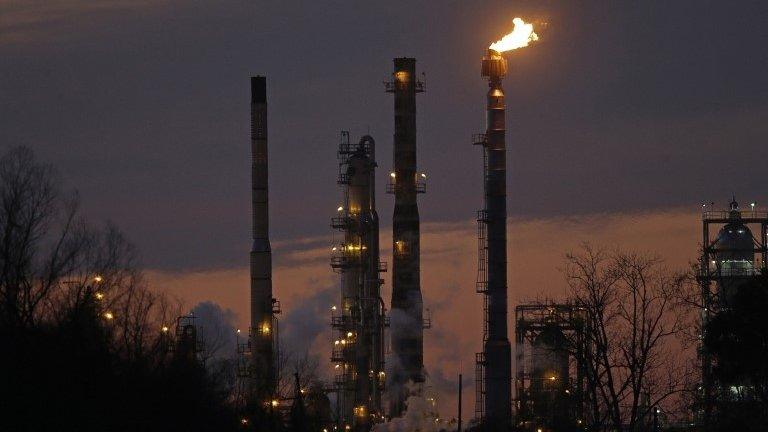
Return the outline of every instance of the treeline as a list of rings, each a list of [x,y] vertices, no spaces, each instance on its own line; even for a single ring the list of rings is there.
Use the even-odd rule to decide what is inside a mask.
[[[162,295],[149,289],[137,264],[137,252],[114,225],[94,226],[81,213],[77,194],[62,188],[60,178],[52,166],[38,162],[28,148],[14,148],[0,157],[0,348],[0,431],[103,431],[234,430],[242,425],[229,402],[230,390],[199,362],[173,355],[171,348],[175,317],[180,315],[180,307]]]

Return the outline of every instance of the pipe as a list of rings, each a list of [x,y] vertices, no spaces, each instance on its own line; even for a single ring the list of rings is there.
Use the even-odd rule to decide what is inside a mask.
[[[463,382],[461,373],[459,373],[458,378],[458,423],[457,432],[462,432],[462,390]]]

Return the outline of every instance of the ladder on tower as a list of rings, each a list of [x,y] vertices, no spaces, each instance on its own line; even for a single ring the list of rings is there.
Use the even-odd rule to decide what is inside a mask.
[[[488,258],[487,229],[487,210],[481,210],[477,212],[477,226],[478,248],[478,262],[476,284],[476,292],[483,295],[484,308],[483,323],[483,341],[487,341],[488,331],[488,298],[487,294],[488,282]]]
[[[487,234],[488,212],[485,208],[477,212],[478,262],[476,284],[476,292],[483,295],[483,339],[484,345],[488,338],[489,311],[488,306],[488,249]],[[482,423],[484,419],[485,385],[485,367],[486,363],[485,352],[478,352],[475,358],[475,418]],[[481,146],[483,151],[483,179],[484,197],[487,193],[488,162],[487,143],[487,136],[483,134],[477,134],[472,137],[472,144]]]
[[[485,379],[484,373],[485,365],[485,352],[480,352],[476,353],[475,364],[475,394],[476,398],[475,407],[475,418],[482,423],[484,418],[484,413]]]

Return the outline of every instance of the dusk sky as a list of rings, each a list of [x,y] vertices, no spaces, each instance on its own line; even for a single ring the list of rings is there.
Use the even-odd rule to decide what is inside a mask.
[[[697,212],[703,201],[725,206],[733,193],[743,202],[768,203],[764,173],[768,156],[768,3],[761,1],[586,1],[316,2],[100,0],[0,0],[0,150],[26,144],[42,159],[57,166],[69,187],[77,188],[91,220],[113,220],[139,248],[152,281],[190,303],[211,299],[236,312],[240,325],[246,325],[250,231],[249,76],[260,74],[268,78],[271,230],[275,257],[275,295],[284,302],[285,337],[325,357],[329,354],[327,318],[298,319],[307,310],[321,314],[335,297],[335,276],[328,265],[329,223],[342,194],[336,183],[339,130],[350,130],[354,138],[369,132],[377,141],[383,257],[390,256],[392,197],[383,193],[392,159],[393,101],[382,85],[392,71],[392,57],[416,57],[418,73],[425,72],[426,92],[418,96],[418,164],[428,176],[428,192],[419,202],[423,231],[422,286],[436,326],[427,333],[427,365],[438,388],[445,388],[460,364],[469,376],[481,329],[481,298],[474,293],[475,251],[474,214],[482,204],[482,157],[469,138],[484,129],[485,82],[478,73],[484,49],[511,29],[515,15],[540,24],[539,42],[508,55],[511,70],[506,80],[511,299],[563,295],[561,257],[583,241],[657,252],[678,268],[695,258],[700,226]],[[459,360],[441,342],[455,338],[467,356]]]

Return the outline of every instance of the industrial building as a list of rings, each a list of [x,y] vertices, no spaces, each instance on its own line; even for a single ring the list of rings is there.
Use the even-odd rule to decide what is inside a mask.
[[[516,428],[523,431],[566,431],[579,430],[583,422],[584,390],[585,383],[584,356],[588,348],[585,338],[586,314],[583,308],[571,304],[537,303],[519,305],[515,309],[516,362],[514,411]]]
[[[349,132],[343,131],[338,149],[339,169],[338,183],[343,189],[343,203],[337,208],[338,214],[332,218],[331,226],[342,233],[341,241],[335,243],[332,250],[331,267],[340,274],[340,297],[337,305],[333,306],[331,322],[335,334],[333,344],[331,359],[334,369],[333,391],[337,394],[337,428],[343,430],[368,431],[373,423],[383,420],[382,398],[386,377],[384,366],[384,341],[385,309],[381,294],[381,287],[384,282],[380,274],[386,270],[386,266],[379,258],[379,219],[376,211],[375,188],[375,141],[371,136],[365,135],[357,142],[350,142]]]

